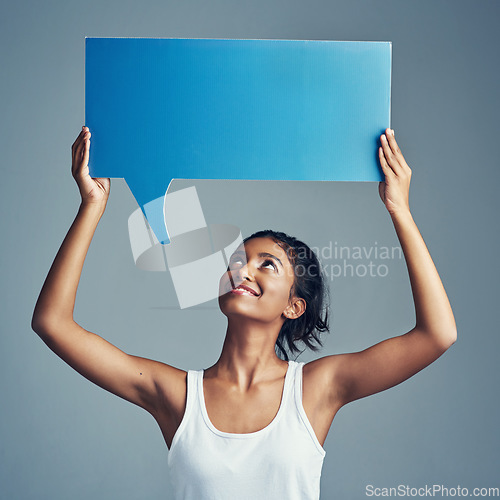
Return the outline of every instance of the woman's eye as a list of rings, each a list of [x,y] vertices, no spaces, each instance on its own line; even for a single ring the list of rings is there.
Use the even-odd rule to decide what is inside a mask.
[[[236,269],[242,265],[244,264],[244,260],[240,258],[234,258],[230,260],[229,264],[228,271]],[[262,263],[262,267],[268,267],[277,270],[277,266],[276,265],[272,260],[268,259]]]
[[[239,265],[243,262],[242,259],[238,258],[234,258],[230,260],[228,270],[239,267]]]
[[[271,260],[267,260],[263,262],[263,267],[267,267],[270,266],[274,269],[276,269],[276,267],[275,263]]]

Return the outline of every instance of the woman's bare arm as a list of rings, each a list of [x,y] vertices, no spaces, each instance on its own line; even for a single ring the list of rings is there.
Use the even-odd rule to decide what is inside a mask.
[[[393,132],[388,129],[381,139],[382,146],[379,150],[380,163],[385,175],[385,182],[379,184],[380,196],[390,214],[406,260],[414,302],[416,315],[416,325],[412,330],[402,335],[388,339],[360,352],[329,356],[313,361],[308,369],[317,374],[323,385],[329,387],[331,403],[337,406],[382,391],[400,383],[412,376],[437,359],[456,341],[457,335],[455,320],[446,292],[423,239],[411,215],[409,205],[409,189],[411,172],[396,142]],[[391,307],[388,303],[387,314],[391,314]]]
[[[57,254],[44,283],[34,310],[32,321],[32,328],[46,344],[53,351],[72,367],[88,379],[103,388],[144,408],[152,413],[164,402],[166,387],[173,391],[173,398],[180,388],[181,395],[185,372],[156,361],[129,355],[97,335],[86,330],[74,321],[73,316],[77,289],[86,255],[99,221],[103,214],[109,197],[110,179],[91,179],[88,172],[88,160],[90,144],[90,134],[87,129],[83,129],[72,147],[73,159],[72,171],[81,193],[82,199],[78,213]],[[171,380],[172,384],[164,384],[165,379]]]

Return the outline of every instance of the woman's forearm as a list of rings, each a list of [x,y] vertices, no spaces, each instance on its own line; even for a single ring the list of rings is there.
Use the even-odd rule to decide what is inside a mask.
[[[73,319],[73,314],[77,290],[85,258],[99,221],[105,209],[106,203],[82,203],[79,208],[78,213],[67,234],[55,258],[42,288],[35,307],[32,320],[32,326],[35,331],[44,329],[54,321]]]
[[[403,210],[390,215],[392,220],[406,260],[415,307],[416,319],[416,327],[426,332],[436,340],[450,345],[455,341],[457,336],[455,320],[446,292],[425,243],[409,210]]]

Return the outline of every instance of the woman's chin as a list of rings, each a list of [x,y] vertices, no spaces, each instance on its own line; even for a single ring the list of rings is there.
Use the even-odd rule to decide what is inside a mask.
[[[222,313],[227,317],[232,316],[238,316],[251,318],[252,314],[248,307],[248,304],[245,304],[240,301],[233,299],[237,299],[237,297],[232,297],[230,293],[219,296],[218,303],[219,301],[219,307]]]

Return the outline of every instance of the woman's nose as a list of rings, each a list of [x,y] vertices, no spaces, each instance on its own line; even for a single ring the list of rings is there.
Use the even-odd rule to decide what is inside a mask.
[[[240,281],[241,282],[245,281],[243,280],[253,281],[254,279],[253,269],[249,266],[248,261],[247,263],[238,268],[239,269],[232,270],[232,274],[235,278],[235,279]]]

